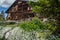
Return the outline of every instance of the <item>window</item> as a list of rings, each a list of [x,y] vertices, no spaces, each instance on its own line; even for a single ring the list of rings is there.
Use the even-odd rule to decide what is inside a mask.
[[[23,6],[23,10],[27,10],[27,6]]]
[[[24,4],[26,5],[23,5],[23,10],[27,10],[28,8],[28,4]]]
[[[23,2],[18,2],[18,4],[19,4]]]
[[[27,14],[23,14],[22,18],[23,17],[24,18],[28,18],[28,15]]]
[[[30,15],[29,13],[30,17],[34,17],[34,14],[32,12]]]
[[[22,9],[22,5],[18,5],[18,11],[21,11]]]
[[[16,16],[16,19],[18,19],[18,16]]]

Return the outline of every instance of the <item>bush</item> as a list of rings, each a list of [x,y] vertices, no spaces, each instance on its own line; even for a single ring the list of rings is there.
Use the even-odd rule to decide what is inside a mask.
[[[28,22],[21,22],[19,25],[21,28],[27,31],[34,30],[48,30],[46,29],[53,31],[53,28],[50,24],[46,23],[45,23],[41,21],[37,18],[33,18],[32,21]]]
[[[6,25],[10,25],[17,24],[15,22],[6,22]]]

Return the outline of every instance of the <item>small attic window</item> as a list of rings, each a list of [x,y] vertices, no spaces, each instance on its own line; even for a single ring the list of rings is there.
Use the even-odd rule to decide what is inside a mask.
[[[18,2],[18,4],[19,4],[23,2]]]

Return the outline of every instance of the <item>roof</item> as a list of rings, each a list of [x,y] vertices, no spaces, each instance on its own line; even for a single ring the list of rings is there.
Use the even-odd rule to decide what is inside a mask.
[[[14,6],[17,1],[34,1],[32,0],[17,0],[7,9],[6,14],[10,8],[13,7],[13,4]]]
[[[14,5],[16,1],[7,9],[6,14],[10,8]]]

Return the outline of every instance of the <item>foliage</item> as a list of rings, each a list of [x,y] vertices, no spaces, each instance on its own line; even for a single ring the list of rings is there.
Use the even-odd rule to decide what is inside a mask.
[[[17,24],[15,22],[6,22],[6,25],[10,25]]]
[[[50,16],[53,16],[51,17],[55,16],[56,11],[57,12],[59,12],[60,11],[59,8],[60,10],[59,6],[57,9],[57,1],[59,0],[40,0],[37,2],[29,2],[29,3],[32,7],[33,12],[38,13],[45,16],[45,17],[49,15],[50,13]],[[55,15],[51,15],[53,14],[54,14]]]
[[[60,28],[60,0],[39,0],[36,2],[28,2],[28,5],[29,3],[32,8],[33,12],[37,13],[38,15],[39,13],[38,17],[40,15],[47,18],[51,19],[55,19],[56,21],[56,24],[54,24],[55,22],[53,20],[52,22],[50,21],[52,24],[53,25],[58,28],[56,30],[54,33],[55,34],[56,33],[60,34],[60,30],[59,32]]]
[[[33,18],[32,21],[28,22],[22,22],[20,23],[20,27],[27,31],[33,30],[37,31],[38,30],[47,30],[47,29],[51,31],[53,31],[53,28],[50,24],[42,22],[37,18]]]
[[[19,24],[20,28],[21,28],[28,32],[33,31],[39,32],[38,33],[40,38],[44,38],[49,39],[52,33],[55,32],[56,28],[57,27],[54,27],[48,23],[40,21],[40,19],[39,19],[35,17],[35,18],[32,19],[32,21],[26,22],[22,22]],[[51,38],[52,38],[52,37],[51,36]]]

